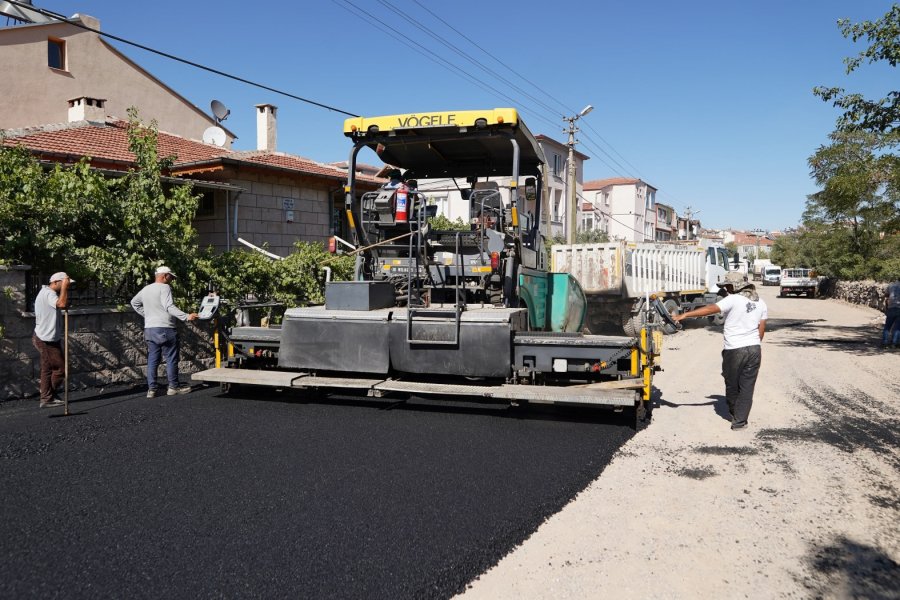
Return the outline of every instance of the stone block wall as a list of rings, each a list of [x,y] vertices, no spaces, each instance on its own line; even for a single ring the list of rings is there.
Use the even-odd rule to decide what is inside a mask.
[[[143,320],[130,309],[106,308],[80,308],[74,305],[69,312],[69,374],[70,390],[84,389],[115,384],[143,383],[146,377],[147,352],[143,337]],[[36,397],[38,393],[39,357],[31,341],[34,325],[34,314],[26,311],[25,279],[28,267],[0,267],[0,402],[10,399]],[[180,349],[180,370],[182,381],[188,381],[188,374],[210,367],[214,361],[211,322],[179,323]],[[156,375],[165,386],[165,368],[161,365]]]
[[[886,310],[888,284],[872,281],[841,281],[829,278],[822,281],[820,285],[820,291],[824,295],[856,304],[871,307],[882,311]]]

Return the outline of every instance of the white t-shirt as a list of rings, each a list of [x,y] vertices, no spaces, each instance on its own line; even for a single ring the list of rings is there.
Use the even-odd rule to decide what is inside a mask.
[[[739,293],[727,296],[716,303],[725,317],[724,326],[724,349],[728,350],[755,345],[761,345],[758,328],[760,321],[767,319],[767,307],[762,299],[754,301]]]

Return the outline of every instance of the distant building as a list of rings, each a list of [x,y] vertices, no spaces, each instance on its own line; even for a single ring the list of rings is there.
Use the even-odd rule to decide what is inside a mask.
[[[663,242],[677,240],[677,216],[673,207],[667,205],[662,203],[656,203],[656,222],[655,237],[656,241]]]
[[[0,129],[20,128],[84,120],[103,123],[110,117],[124,119],[130,106],[139,107],[142,118],[148,122],[155,118],[160,130],[188,139],[201,140],[206,129],[217,124],[216,120],[155,77],[106,41],[101,35],[69,23],[53,22],[0,27],[0,98],[3,108],[0,112]],[[74,15],[74,20],[94,29],[100,30],[100,21],[88,15]],[[230,148],[236,136],[225,127],[220,125],[225,133],[223,147]]]
[[[753,233],[738,231],[733,232],[733,241],[736,246],[737,252],[742,260],[748,260],[752,258],[766,258],[770,256],[775,242],[766,234],[757,235]]]
[[[680,216],[676,215],[676,227],[677,239],[681,241],[686,241],[698,239],[702,229],[700,219],[691,219],[686,216]]]
[[[638,242],[655,241],[657,216],[656,207],[656,197],[657,189],[639,179],[620,177],[589,181],[584,184],[584,201],[600,210],[608,225],[607,232],[611,239],[619,239]]]
[[[566,236],[569,219],[567,218],[570,195],[568,176],[568,145],[542,134],[537,134],[535,138],[543,151],[550,171],[546,174],[548,197],[544,203],[545,210],[543,212],[548,226],[543,229],[550,236]],[[583,171],[584,161],[589,160],[588,156],[576,150],[574,154],[575,168],[575,183],[576,211],[580,208],[585,200],[583,196]],[[576,215],[576,227],[581,226],[581,219]]]

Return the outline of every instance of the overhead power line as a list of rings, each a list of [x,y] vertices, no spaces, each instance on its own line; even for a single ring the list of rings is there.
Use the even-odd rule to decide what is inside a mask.
[[[12,4],[20,7],[24,7],[49,17],[97,34],[166,58],[221,76],[262,89],[322,108],[352,117],[358,117],[359,115],[282,90],[241,77],[176,56],[156,49],[88,26],[78,21],[67,18],[61,15],[14,0],[6,0]]]
[[[379,2],[414,25],[425,31],[433,38],[491,76],[495,77],[538,104],[541,109],[536,109],[506,94],[485,81],[473,76],[457,65],[408,37],[405,42],[414,44],[425,57],[483,89],[521,107],[520,112],[530,114],[554,128],[558,127],[557,121],[544,116],[545,112],[558,118],[559,112],[467,53],[458,49],[453,43],[432,32],[420,22],[404,14],[394,5],[384,0]],[[10,4],[33,11],[47,17],[97,34],[104,37],[198,69],[328,110],[352,117],[360,115],[283,90],[242,77],[109,33],[94,28],[59,14],[16,0],[7,0]],[[411,0],[417,5],[489,57],[535,88],[540,93],[565,108],[565,104],[502,61],[417,0]],[[611,163],[595,154],[596,158],[618,175],[634,177],[622,163],[593,140],[592,136],[584,133],[585,145],[597,153],[606,156]],[[331,1],[382,31],[391,31],[391,25],[349,0]],[[637,168],[626,159],[588,123],[584,123],[590,130],[642,179]]]

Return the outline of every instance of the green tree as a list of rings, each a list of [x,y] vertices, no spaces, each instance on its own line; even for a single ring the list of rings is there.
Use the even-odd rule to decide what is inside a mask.
[[[105,286],[116,286],[129,277],[137,281],[147,280],[156,265],[166,263],[180,274],[178,290],[187,294],[195,291],[196,234],[191,223],[198,204],[189,184],[170,187],[163,184],[163,172],[171,166],[172,159],[158,157],[156,125],[142,126],[135,109],[129,111],[128,137],[130,150],[134,153],[136,166],[120,177],[108,178],[90,167],[90,159],[86,157],[73,166],[56,165],[45,167],[23,147],[0,147],[0,237],[3,241],[0,262],[28,264],[43,272],[65,269],[76,276],[95,280]]]
[[[467,231],[471,229],[471,226],[460,217],[455,220],[451,220],[447,217],[441,214],[428,219],[431,229],[441,231]]]
[[[607,243],[610,241],[608,234],[599,230],[585,230],[581,229],[576,232],[575,241],[576,244]],[[557,234],[547,239],[546,244],[548,248],[554,245],[567,243],[566,236],[561,234]]]
[[[900,159],[894,151],[900,142],[900,91],[891,91],[881,100],[869,100],[858,94],[846,94],[842,88],[814,88],[815,94],[843,110],[828,144],[820,147],[808,161],[813,178],[821,189],[808,197],[801,230],[798,234],[777,244],[773,255],[789,266],[791,261],[816,267],[822,273],[845,279],[878,278],[891,277],[900,259],[896,253],[898,232],[900,228]],[[880,20],[853,24],[844,18],[837,22],[843,35],[857,41],[865,38],[870,45],[856,56],[845,59],[848,75],[864,63],[886,62],[894,69],[900,56],[900,5],[895,4]]]
[[[846,93],[842,87],[814,87],[814,93],[825,101],[832,101],[833,105],[845,111],[838,121],[838,129],[844,131],[861,129],[867,131],[886,134],[897,131],[900,120],[900,93],[896,90],[889,91],[885,97],[877,100],[868,99],[858,93]],[[900,4],[895,3],[881,18],[873,22],[852,23],[846,18],[838,20],[837,24],[845,38],[851,38],[854,43],[864,38],[870,45],[855,56],[845,58],[846,71],[848,75],[865,63],[887,62],[891,67],[896,67],[900,57]]]

